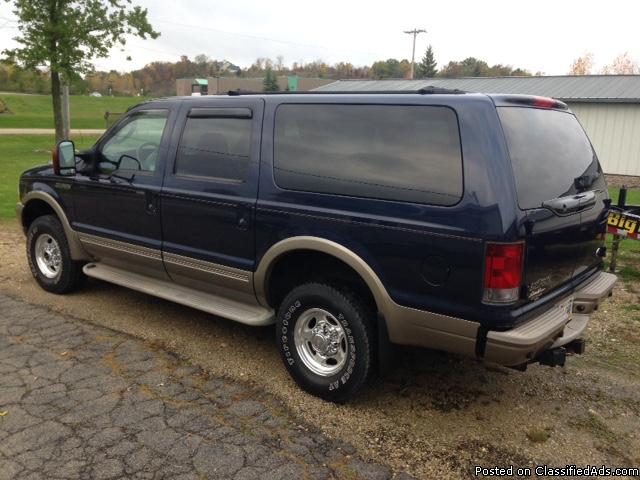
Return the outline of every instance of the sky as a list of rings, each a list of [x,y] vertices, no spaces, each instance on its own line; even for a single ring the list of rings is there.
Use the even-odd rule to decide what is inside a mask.
[[[177,61],[181,55],[194,56],[203,53],[218,61],[224,59],[246,68],[259,57],[284,57],[285,64],[321,59],[328,63],[346,61],[358,66],[389,58],[411,58],[412,37],[402,32],[416,28],[428,30],[418,36],[416,44],[416,62],[423,54],[428,44],[432,45],[439,65],[473,56],[491,64],[502,63],[550,75],[566,74],[573,60],[587,52],[593,53],[597,71],[621,53],[628,52],[636,61],[640,61],[640,39],[637,26],[640,4],[637,0],[580,1],[560,0],[464,1],[460,0],[420,1],[325,0],[316,2],[281,0],[276,2],[251,0],[132,0],[136,4],[148,8],[150,22],[161,35],[157,40],[129,39],[123,51],[115,47],[108,57],[95,59],[96,69],[126,71],[140,68],[154,60]],[[0,51],[16,45],[12,38],[18,34],[11,4],[0,0]]]

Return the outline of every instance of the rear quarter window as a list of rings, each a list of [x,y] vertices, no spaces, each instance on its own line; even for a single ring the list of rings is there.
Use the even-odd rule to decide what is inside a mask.
[[[286,189],[448,206],[458,203],[463,193],[462,159],[458,124],[455,112],[450,108],[439,106],[284,104],[279,106],[276,113],[274,141],[274,174],[277,185]]]

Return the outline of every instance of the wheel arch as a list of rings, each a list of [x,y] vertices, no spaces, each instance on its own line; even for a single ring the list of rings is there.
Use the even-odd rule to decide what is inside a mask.
[[[78,237],[77,233],[73,230],[66,214],[59,202],[50,194],[43,191],[37,190],[28,192],[22,200],[23,205],[19,215],[19,219],[23,228],[26,232],[33,221],[40,216],[51,214],[56,216],[62,225],[66,236],[72,260],[89,260],[90,256],[85,251]]]
[[[298,252],[313,252],[327,255],[341,262],[353,270],[367,287],[373,298],[376,307],[383,315],[387,312],[393,303],[379,277],[367,263],[357,254],[337,242],[318,237],[308,236],[297,236],[288,238],[277,243],[268,249],[261,259],[254,275],[254,286],[257,298],[263,306],[270,306],[269,295],[270,284],[274,268],[288,255]]]

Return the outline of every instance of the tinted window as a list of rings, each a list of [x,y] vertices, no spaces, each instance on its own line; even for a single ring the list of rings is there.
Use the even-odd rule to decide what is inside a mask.
[[[101,151],[101,160],[99,164],[99,170],[106,173],[119,169],[154,171],[156,167],[163,132],[167,121],[168,111],[164,110],[151,110],[147,111],[139,111],[131,115],[121,124],[117,128],[103,145]]]
[[[581,177],[589,179],[592,183],[601,173],[597,158],[585,133],[573,114],[561,111],[515,107],[499,107],[498,111],[505,134],[514,173],[519,204],[522,209],[539,208],[544,201],[576,193],[575,179]]]
[[[453,206],[462,196],[462,161],[456,114],[450,108],[431,106],[333,105],[307,105],[282,105],[277,109],[275,130],[274,169],[276,183],[283,188],[335,194]]]
[[[239,181],[245,181],[248,168],[250,148],[251,120],[238,118],[188,118],[182,137],[178,153],[175,172],[179,175],[203,177]]]

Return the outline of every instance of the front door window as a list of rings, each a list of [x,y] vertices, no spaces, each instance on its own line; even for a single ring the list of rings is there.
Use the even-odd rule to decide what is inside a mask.
[[[116,170],[127,170],[152,172],[156,169],[162,135],[167,122],[168,110],[144,110],[135,113],[126,119],[111,135],[101,148],[98,169],[100,173],[108,174]]]

